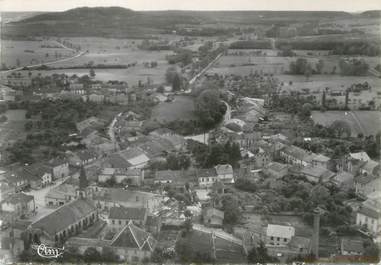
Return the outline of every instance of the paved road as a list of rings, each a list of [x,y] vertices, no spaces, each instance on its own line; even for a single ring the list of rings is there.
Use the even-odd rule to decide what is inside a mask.
[[[223,54],[221,53],[217,55],[215,59],[211,62],[202,70],[197,74],[189,81],[189,85],[191,85],[199,78],[204,74],[205,74],[205,72],[213,66]]]
[[[70,177],[67,177],[63,179],[56,180],[54,185],[51,185],[38,190],[32,190],[28,192],[23,192],[26,194],[35,196],[34,197],[35,202],[37,209],[37,214],[29,219],[31,220],[29,221],[35,221],[48,214],[52,212],[56,208],[49,208],[45,206],[45,197],[48,192],[52,189],[63,183],[63,182],[69,178]]]

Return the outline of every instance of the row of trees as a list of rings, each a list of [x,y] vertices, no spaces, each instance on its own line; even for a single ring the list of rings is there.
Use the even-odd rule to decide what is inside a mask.
[[[366,75],[369,69],[369,65],[366,63],[364,59],[354,59],[348,60],[342,59],[339,61],[339,65],[341,72],[342,75],[357,76]]]
[[[289,47],[294,50],[327,50],[332,51],[333,54],[342,55],[356,55],[377,56],[381,54],[381,50],[379,41],[361,40],[363,39],[353,40],[331,39],[326,40],[322,39],[317,38],[310,40],[277,40],[276,46],[279,50],[283,47]]]
[[[203,168],[210,168],[216,165],[221,164],[230,164],[234,167],[238,167],[238,162],[241,158],[240,148],[237,143],[231,143],[229,140],[226,144],[213,143],[208,146],[191,140],[188,140],[188,149],[192,154],[195,159],[197,164]]]
[[[314,66],[310,63],[304,58],[298,58],[297,60],[290,63],[289,68],[288,74],[297,75],[305,75],[308,79],[310,75],[315,74],[322,74],[324,66],[324,62],[323,60],[319,60]]]

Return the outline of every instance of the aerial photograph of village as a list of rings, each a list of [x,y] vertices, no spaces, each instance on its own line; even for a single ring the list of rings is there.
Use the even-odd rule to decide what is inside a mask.
[[[103,0],[95,1],[1,0],[0,6],[0,89],[0,264],[29,264],[54,263],[77,264],[105,263],[126,264],[229,264],[380,263],[381,251],[381,1],[233,0],[173,1]]]

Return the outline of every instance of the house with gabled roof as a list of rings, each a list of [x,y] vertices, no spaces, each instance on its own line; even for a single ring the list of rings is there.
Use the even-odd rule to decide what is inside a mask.
[[[337,186],[339,188],[345,191],[348,191],[354,187],[354,175],[348,172],[342,171],[340,172],[338,172],[331,180],[331,182]]]
[[[381,201],[380,196],[379,198],[369,199],[363,202],[357,211],[356,216],[356,225],[361,226],[359,227],[364,227],[374,235],[375,235],[379,238],[375,239],[379,242],[380,241],[381,223]]]
[[[12,213],[14,217],[19,217],[23,215],[27,215],[35,211],[36,206],[35,205],[34,196],[25,194],[21,192],[19,193],[12,194],[0,202],[0,208],[2,212],[8,212]]]
[[[45,196],[45,202],[46,206],[52,207],[56,206],[60,206],[64,205],[64,204],[74,200],[77,198],[77,187],[71,184],[68,184],[64,183],[50,190]]]
[[[181,237],[177,237],[176,245],[181,245],[190,250],[188,255],[192,256],[200,254],[217,263],[232,264],[242,264],[246,262],[247,249],[245,247],[241,239],[239,239],[221,230],[210,228],[196,224],[193,224],[193,230],[186,234],[185,238]]]
[[[48,163],[47,163],[52,169],[53,176],[55,179],[67,177],[69,174],[69,161],[65,158],[57,157],[48,161]]]
[[[61,244],[67,240],[70,237],[78,234],[85,229],[95,223],[98,219],[98,210],[93,201],[86,198],[80,198],[58,208],[52,212],[33,222],[28,228],[27,232],[33,243],[39,244],[44,243],[48,245],[54,245]]]
[[[104,164],[105,167],[114,168],[126,169],[141,168],[145,167],[150,160],[150,159],[142,149],[138,148],[129,148],[124,150],[123,150],[113,154],[109,156],[106,160]]]
[[[281,151],[280,149],[280,156],[283,161],[289,164],[301,166],[308,166],[312,164],[312,160],[313,158],[309,152],[303,149],[293,145],[292,145],[284,147]]]
[[[68,240],[65,245],[67,247],[73,247],[78,249],[79,254],[83,254],[87,248],[91,247],[96,248],[100,253],[105,248],[107,248],[116,254],[120,261],[125,261],[131,263],[140,263],[144,260],[149,260],[157,244],[156,239],[149,233],[135,225],[131,221],[126,225],[110,240],[95,238],[91,238],[73,237]]]
[[[130,185],[139,186],[143,184],[144,178],[144,170],[143,170],[139,168],[132,169],[128,168],[129,169],[119,168],[103,168],[101,172],[98,176],[98,182],[100,183],[104,183],[113,178],[117,184],[124,183]]]
[[[52,182],[53,178],[53,171],[51,167],[41,163],[37,163],[29,165],[28,165],[23,168],[22,174],[28,181],[32,189],[38,189],[44,187]]]
[[[310,182],[317,183],[324,183],[328,182],[332,180],[336,174],[333,172],[325,168],[321,167],[308,166],[300,169],[296,169],[296,173],[307,178]]]
[[[122,206],[126,207],[139,208],[143,207],[148,209],[150,213],[158,209],[161,205],[163,199],[163,195],[147,192],[130,190],[126,190],[121,188],[103,188],[94,193],[93,198],[98,208],[108,211],[111,207],[116,206]]]
[[[361,196],[366,197],[370,194],[376,192],[381,192],[381,176],[364,174],[360,174],[354,178],[354,185],[356,194],[360,195]]]
[[[70,165],[78,167],[80,166],[87,165],[93,162],[97,159],[97,154],[94,152],[90,150],[86,149],[75,152],[71,152],[71,151],[66,152],[67,154],[68,160]]]
[[[216,173],[217,175],[217,179],[222,182],[226,184],[234,183],[235,182],[233,173],[233,169],[231,165],[229,164],[220,164],[215,166]]]
[[[360,239],[362,238],[354,239],[347,237],[343,237],[340,241],[340,254],[342,255],[354,257],[352,256],[359,256],[363,255],[364,251],[364,247],[363,244],[364,244],[363,240]]]
[[[266,237],[267,237],[266,241],[266,245],[270,247],[277,246],[286,246],[291,240],[295,235],[295,228],[291,226],[280,225],[272,224],[268,224],[266,232]]]
[[[118,230],[126,225],[131,221],[135,224],[141,227],[144,227],[147,219],[147,214],[148,212],[146,208],[142,207],[138,208],[132,207],[114,206],[116,207],[111,207],[109,213],[107,222],[109,227],[113,228],[114,229],[118,229]]]

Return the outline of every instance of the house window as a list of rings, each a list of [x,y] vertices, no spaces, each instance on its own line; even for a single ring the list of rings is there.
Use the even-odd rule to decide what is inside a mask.
[[[277,237],[277,241],[280,241],[280,239],[281,238]]]
[[[271,240],[274,240],[274,238],[275,237],[271,236]]]
[[[287,240],[288,239],[284,238],[284,242],[287,242]]]

